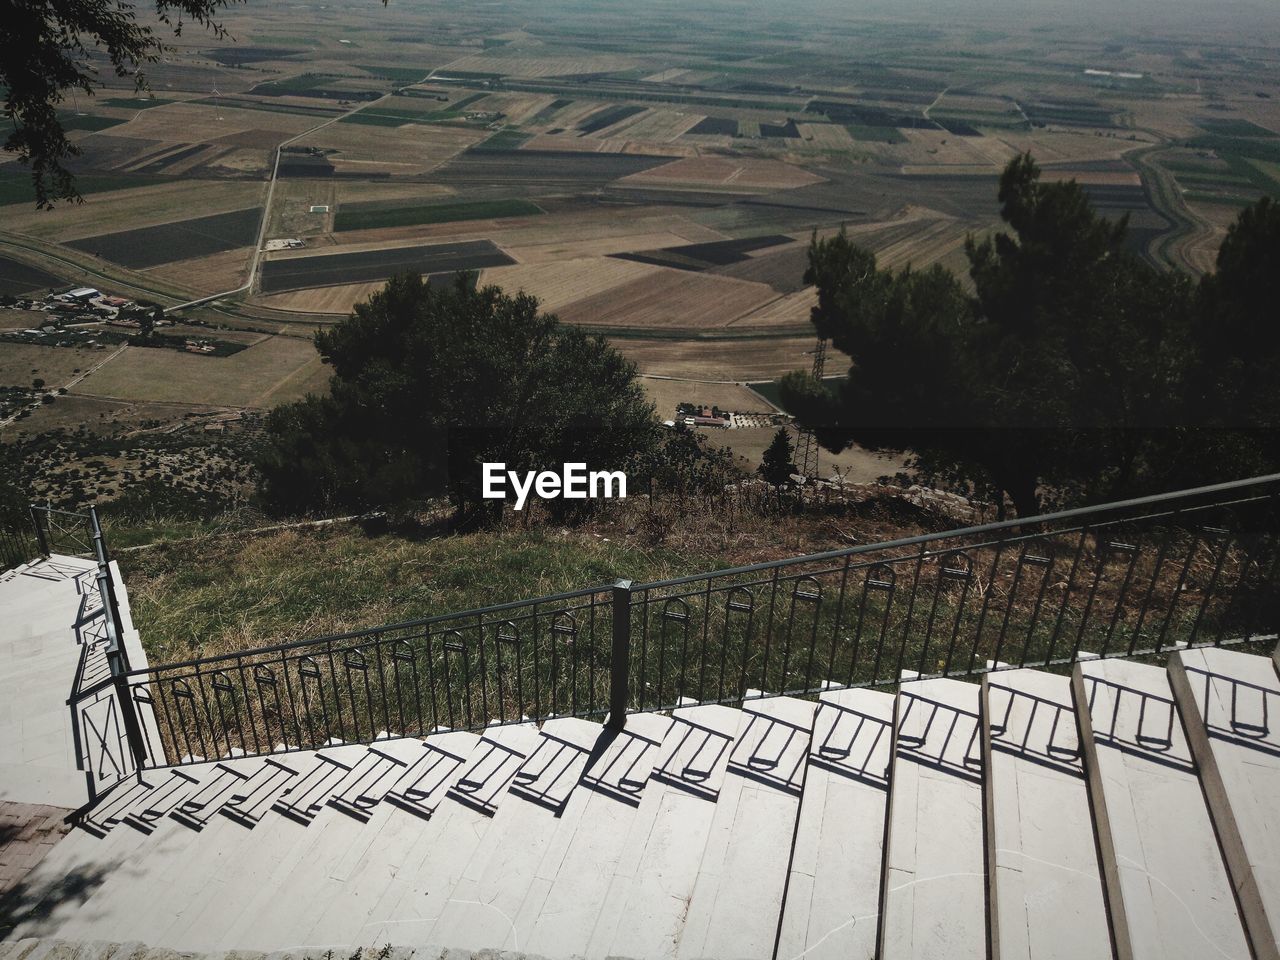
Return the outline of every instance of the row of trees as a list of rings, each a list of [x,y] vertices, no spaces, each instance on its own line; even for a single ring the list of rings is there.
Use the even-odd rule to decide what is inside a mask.
[[[966,243],[970,283],[945,268],[887,270],[843,233],[811,244],[807,281],[818,286],[818,304],[811,315],[818,333],[854,359],[848,378],[833,388],[799,372],[783,381],[784,403],[832,451],[851,445],[912,453],[914,468],[926,477],[1013,501],[1019,515],[1035,514],[1047,498],[1056,504],[1087,502],[1241,477],[1280,469],[1280,313],[1280,206],[1266,198],[1241,213],[1222,244],[1215,272],[1198,281],[1156,269],[1125,249],[1126,221],[1112,222],[1096,214],[1077,182],[1044,182],[1029,154],[1011,160],[1000,179],[999,198],[1009,231]]]

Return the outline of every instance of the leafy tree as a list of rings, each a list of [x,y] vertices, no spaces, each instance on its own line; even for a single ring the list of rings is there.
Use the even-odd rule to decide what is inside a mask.
[[[151,340],[157,322],[162,319],[164,315],[163,308],[157,306],[140,315],[139,320],[139,334],[142,341],[146,342]]]
[[[791,476],[800,472],[793,461],[794,449],[787,430],[784,426],[776,432],[769,446],[764,452],[758,471],[762,478],[771,485],[779,489],[792,483]]]
[[[1280,356],[1280,318],[1276,306],[1280,301],[1280,204],[1267,196],[1240,213],[1229,229],[1217,256],[1216,271],[1203,277],[1197,292],[1192,331],[1194,350],[1187,393],[1187,423],[1194,425],[1190,436],[1180,436],[1169,457],[1178,483],[1193,484],[1280,471]]]
[[[89,95],[101,84],[90,51],[103,54],[118,77],[132,77],[138,90],[147,88],[143,65],[158,60],[164,48],[153,26],[138,22],[135,5],[125,0],[0,0],[0,86],[5,89],[5,115],[13,124],[3,148],[31,166],[37,205],[44,209],[60,199],[78,200],[74,179],[63,163],[80,152],[67,138],[56,111],[68,90],[78,89]],[[219,39],[227,35],[214,16],[230,0],[156,0],[154,9],[156,24],[169,28],[178,37],[188,19],[211,30]]]
[[[878,269],[874,255],[855,246],[845,234],[812,243],[806,280],[819,289],[813,320],[818,332],[854,359],[849,378],[835,391],[797,372],[783,382],[784,401],[826,448],[838,451],[855,441],[871,448],[913,452],[913,466],[923,475],[1010,498],[1022,517],[1039,511],[1043,484],[1059,499],[1084,499],[1126,493],[1139,483],[1176,410],[1175,399],[1185,358],[1190,284],[1185,278],[1151,268],[1123,249],[1126,222],[1112,223],[1097,215],[1076,182],[1043,183],[1033,160],[1026,154],[1011,161],[1001,176],[999,191],[1003,219],[1013,230],[966,244],[972,289],[940,265],[923,271]]]
[[[271,508],[287,513],[403,505],[443,493],[475,517],[491,516],[499,501],[482,501],[481,463],[504,462],[509,470],[543,470],[568,462],[586,462],[590,469],[622,469],[653,455],[658,428],[631,364],[599,337],[591,337],[539,311],[536,299],[524,294],[509,296],[494,286],[474,290],[474,276],[459,275],[455,285],[437,290],[414,274],[394,278],[339,325],[316,335],[317,349],[334,370],[329,393],[279,408],[268,417],[269,440],[261,459],[263,497]],[[566,510],[577,501],[553,501]]]

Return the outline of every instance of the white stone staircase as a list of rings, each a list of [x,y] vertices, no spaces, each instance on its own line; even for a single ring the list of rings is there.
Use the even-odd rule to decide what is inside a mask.
[[[508,950],[552,957],[861,957],[1138,958],[1275,957],[1280,890],[1280,684],[1272,658],[1208,648],[1176,653],[1166,668],[1116,660],[1083,661],[1071,678],[1032,670],[996,671],[977,684],[942,678],[903,682],[899,692],[831,690],[816,703],[781,696],[748,702],[744,709],[693,705],[667,716],[636,714],[619,735],[576,719],[394,740],[261,758],[235,758],[152,772],[110,795],[37,866],[9,905],[8,940],[133,941],[184,951],[302,951],[391,943],[398,949]]]
[[[0,909],[0,936],[31,948],[2,955],[79,957],[67,944],[133,944],[189,952],[240,951],[348,958],[356,947],[392,945],[400,958],[506,951],[556,958],[982,958],[1280,959],[1280,677],[1273,657],[1214,648],[1174,652],[1165,667],[1121,660],[1083,660],[1070,674],[999,668],[978,682],[906,678],[897,691],[830,690],[814,701],[779,696],[750,700],[741,708],[691,704],[670,714],[633,714],[621,733],[572,718],[323,749],[231,758],[148,772],[111,792],[35,867]]]

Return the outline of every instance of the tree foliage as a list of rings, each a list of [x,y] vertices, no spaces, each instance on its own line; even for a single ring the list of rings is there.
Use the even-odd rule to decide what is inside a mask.
[[[794,462],[794,449],[786,428],[782,426],[775,434],[770,444],[763,453],[761,463],[758,469],[759,474],[767,483],[779,489],[792,483],[792,476],[800,472]]]
[[[1215,479],[1275,468],[1280,394],[1273,374],[1279,331],[1274,318],[1280,214],[1269,200],[1243,213],[1222,247],[1218,271],[1196,286],[1183,275],[1157,270],[1124,248],[1127,224],[1099,217],[1076,182],[1043,182],[1034,161],[1026,155],[1011,160],[1000,180],[1001,213],[1010,230],[966,243],[970,284],[943,268],[884,270],[844,234],[812,242],[807,280],[818,287],[818,303],[811,314],[818,333],[854,359],[848,379],[836,390],[795,372],[783,382],[784,401],[830,450],[856,442],[872,448],[911,452],[920,474],[1011,499],[1021,516],[1035,513],[1046,493],[1059,502],[1080,502],[1165,488],[1190,476],[1183,448],[1187,430],[1199,426],[1202,444],[1220,444],[1229,425],[1232,466],[1216,461]]]
[[[67,91],[78,89],[90,96],[100,84],[101,69],[109,68],[119,77],[131,77],[138,91],[147,87],[144,66],[159,59],[164,48],[155,26],[170,28],[177,37],[188,20],[209,29],[220,39],[226,32],[215,19],[219,9],[236,0],[155,0],[154,26],[139,22],[136,5],[122,0],[0,0],[0,85],[5,88],[5,115],[14,125],[3,146],[31,168],[37,203],[42,209],[61,199],[80,199],[65,161],[79,154],[78,148],[68,140],[57,111]]]
[[[1177,459],[1180,483],[1202,483],[1228,476],[1256,475],[1280,468],[1280,310],[1280,204],[1268,197],[1241,212],[1220,246],[1215,272],[1204,277],[1198,290],[1192,330],[1193,354],[1188,376],[1187,421],[1194,426],[1193,435],[1180,441]]]
[[[585,462],[591,470],[622,469],[654,455],[658,427],[631,364],[599,337],[589,336],[539,311],[536,299],[524,294],[509,296],[494,286],[476,290],[471,278],[460,276],[453,286],[437,290],[415,275],[397,276],[339,325],[316,335],[317,349],[334,370],[329,393],[279,408],[268,419],[269,440],[261,459],[264,500],[278,512],[297,513],[402,505],[446,494],[462,509],[481,514],[481,462],[503,462],[510,471],[554,469],[567,462]]]

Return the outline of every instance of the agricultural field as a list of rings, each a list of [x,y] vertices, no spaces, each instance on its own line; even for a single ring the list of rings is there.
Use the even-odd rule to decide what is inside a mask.
[[[324,366],[309,339],[280,336],[265,339],[229,357],[207,357],[169,350],[149,350],[132,346],[85,379],[75,390],[76,394],[115,399],[191,405],[214,405],[242,408],[268,408],[323,389],[331,372]]]
[[[1107,217],[1128,216],[1130,248],[1164,267],[1195,273],[1210,269],[1225,229],[1242,206],[1263,195],[1280,196],[1280,62],[1274,57],[1275,14],[1258,13],[1256,24],[1203,5],[1161,11],[1162,42],[1150,42],[1151,25],[1120,9],[1098,8],[1096,29],[1081,35],[1027,9],[993,27],[986,11],[957,9],[923,24],[921,4],[886,13],[801,0],[755,31],[713,4],[442,3],[375,5],[357,20],[348,8],[247,5],[225,11],[230,41],[187,31],[149,71],[150,95],[103,70],[104,90],[60,108],[80,155],[72,161],[85,202],[37,212],[23,169],[0,161],[0,294],[80,283],[166,305],[213,298],[179,313],[222,328],[210,337],[260,339],[230,358],[127,348],[58,402],[22,423],[73,422],[76,415],[196,404],[263,409],[326,383],[308,339],[404,269],[440,277],[459,269],[481,270],[481,282],[530,293],[565,320],[605,334],[647,374],[650,390],[683,392],[687,381],[725,380],[722,397],[811,364],[813,291],[804,284],[808,238],[844,228],[889,268],[942,266],[966,277],[965,239],[999,230],[998,174],[1011,157],[1030,151],[1049,180],[1077,180]],[[65,370],[74,351],[4,343],[0,368]],[[734,449],[750,460],[769,439],[741,434]],[[268,253],[254,248],[263,216],[266,239],[303,248]],[[873,460],[847,464],[860,475],[893,472]],[[844,373],[849,359],[832,356],[829,370]]]
[[[398,202],[369,201],[363,204],[344,204],[335,215],[333,229],[337,232],[476,220],[502,219],[543,214],[543,210],[530,200],[510,199],[481,201],[463,201],[415,205]]]
[[[408,247],[396,247],[355,252],[286,257],[269,260],[264,264],[262,284],[265,293],[385,279],[395,274],[412,270],[424,274],[445,274],[514,262],[490,241],[478,240],[448,244]]]
[[[259,207],[236,211],[68,241],[68,246],[133,269],[143,269],[165,263],[202,257],[254,244],[262,212]]]
[[[62,278],[46,270],[12,258],[0,256],[0,294],[16,295],[42,289],[54,288],[62,283]]]

